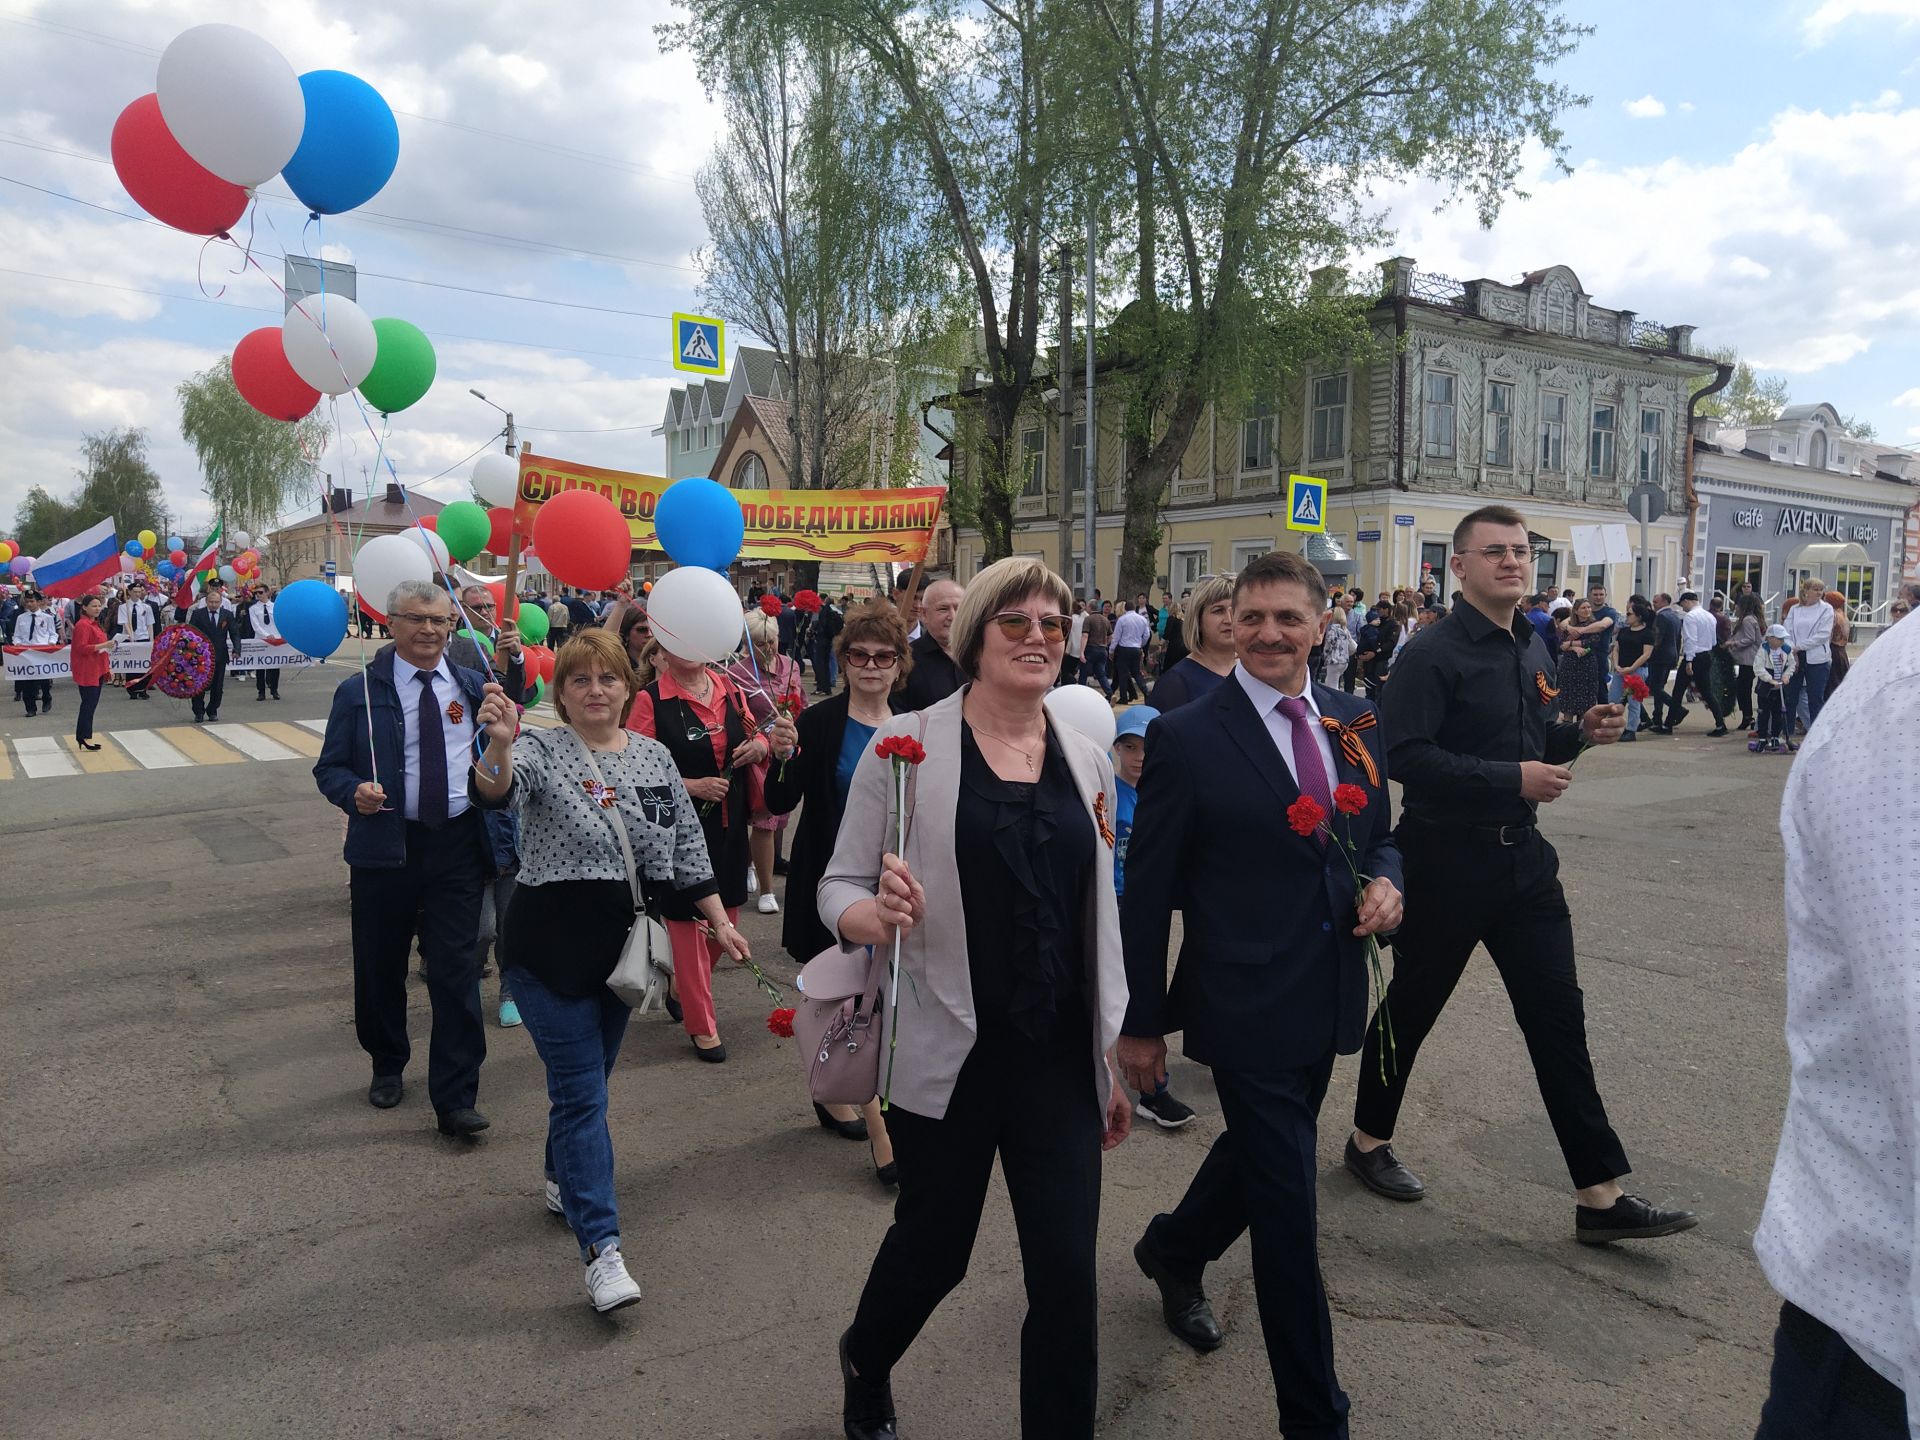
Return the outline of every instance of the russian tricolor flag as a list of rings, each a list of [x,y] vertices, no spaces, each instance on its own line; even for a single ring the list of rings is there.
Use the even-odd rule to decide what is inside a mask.
[[[36,559],[32,573],[32,581],[42,593],[50,597],[78,598],[120,572],[120,550],[113,521],[109,518],[48,549]]]

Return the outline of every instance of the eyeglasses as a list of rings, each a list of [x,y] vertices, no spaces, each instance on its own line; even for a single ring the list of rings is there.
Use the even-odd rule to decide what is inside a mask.
[[[1470,550],[1462,550],[1455,553],[1479,555],[1492,563],[1498,563],[1509,556],[1516,560],[1524,562],[1533,556],[1534,550],[1532,544],[1515,544],[1511,545],[1493,545]]]
[[[882,670],[892,669],[898,662],[898,653],[893,651],[877,652],[855,649],[849,649],[844,653],[843,662],[847,668],[872,668]]]
[[[467,603],[466,608],[471,611],[478,612],[493,612],[496,608],[495,603],[490,599]]]
[[[1903,603],[1892,605],[1890,613],[1897,615],[1904,615],[1910,613],[1910,605]]]
[[[405,621],[416,626],[452,631],[456,623],[455,616],[430,616],[408,613],[397,613],[390,618]]]
[[[991,621],[1009,641],[1021,641],[1028,637],[1037,625],[1048,643],[1064,642],[1071,628],[1071,617],[1063,614],[1048,615],[1037,618],[1022,612],[1007,612],[992,616]]]

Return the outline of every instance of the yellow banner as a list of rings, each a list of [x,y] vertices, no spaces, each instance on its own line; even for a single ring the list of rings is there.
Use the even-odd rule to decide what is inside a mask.
[[[946,492],[938,487],[859,490],[729,490],[741,508],[745,529],[740,559],[918,563],[925,558]],[[539,506],[552,496],[571,489],[593,489],[612,501],[627,519],[635,548],[659,550],[653,518],[661,494],[676,481],[668,478],[606,469],[536,455],[522,450],[516,506],[516,530],[529,537]]]

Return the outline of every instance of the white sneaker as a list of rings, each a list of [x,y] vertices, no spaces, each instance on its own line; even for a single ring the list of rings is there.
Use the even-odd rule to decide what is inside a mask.
[[[778,901],[775,895],[770,892],[761,896],[757,906],[759,913],[770,914],[778,913],[780,908]]]
[[[757,893],[758,889],[757,871],[750,865],[748,875],[748,884],[747,889],[749,894]]]
[[[641,1289],[628,1273],[618,1244],[609,1244],[601,1249],[587,1264],[585,1270],[586,1287],[595,1311],[605,1313],[635,1303],[641,1298]]]
[[[559,1188],[557,1182],[553,1180],[546,1180],[544,1184],[545,1202],[548,1211],[557,1215],[563,1215],[564,1211]]]

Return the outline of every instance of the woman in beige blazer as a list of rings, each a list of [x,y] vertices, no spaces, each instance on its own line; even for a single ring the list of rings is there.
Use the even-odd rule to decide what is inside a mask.
[[[1062,1440],[1093,1436],[1097,1379],[1095,1249],[1101,1153],[1127,1136],[1132,1108],[1109,1063],[1128,1000],[1113,884],[1114,783],[1109,758],[1083,734],[1050,725],[1042,702],[1059,671],[1070,626],[1068,586],[1036,559],[1007,558],[969,584],[949,641],[969,685],[926,711],[894,717],[879,734],[915,737],[927,752],[916,776],[904,857],[896,857],[891,764],[868,750],[855,771],[834,854],[817,889],[821,922],[847,946],[890,947],[901,930],[903,982],[887,1016],[898,1023],[898,1045],[878,1036],[900,1187],[897,1209],[840,1348],[847,1434],[855,1440],[891,1440],[897,1432],[888,1376],[936,1307],[964,1277],[996,1156],[1000,1157],[1020,1237],[1030,1307],[1022,1331],[1022,1433]]]

